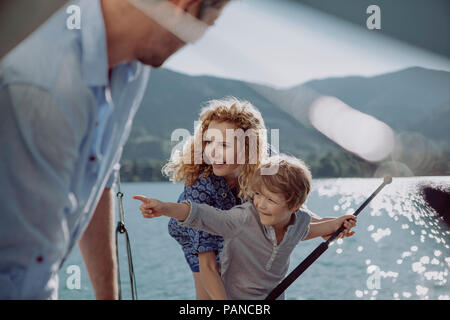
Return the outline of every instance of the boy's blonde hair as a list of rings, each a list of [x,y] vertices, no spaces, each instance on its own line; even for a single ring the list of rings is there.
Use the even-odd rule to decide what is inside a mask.
[[[245,138],[245,162],[242,167],[238,176],[239,190],[238,196],[242,199],[251,196],[248,188],[251,179],[261,162],[268,155],[267,138],[267,134],[265,125],[261,114],[252,104],[247,101],[242,101],[233,97],[229,97],[221,100],[210,100],[200,113],[200,124],[195,129],[193,137],[186,141],[181,151],[177,150],[172,153],[171,158],[167,164],[163,167],[162,171],[171,181],[176,182],[184,181],[186,185],[193,185],[198,178],[200,174],[204,177],[208,177],[213,171],[212,166],[204,161],[203,155],[206,144],[203,138],[206,131],[212,121],[223,122],[234,124],[237,129],[241,129],[245,132],[253,132],[256,136],[256,151],[254,144],[249,142],[250,139]],[[195,148],[195,146],[201,146],[201,148]]]
[[[285,197],[287,208],[292,209],[297,206],[299,207],[305,202],[311,190],[312,182],[312,175],[306,164],[301,160],[297,158],[283,154],[268,157],[256,171],[251,183],[250,188],[252,192],[261,192],[262,188],[274,193],[281,194]],[[267,175],[262,174],[260,170],[278,166],[278,170],[275,174]]]

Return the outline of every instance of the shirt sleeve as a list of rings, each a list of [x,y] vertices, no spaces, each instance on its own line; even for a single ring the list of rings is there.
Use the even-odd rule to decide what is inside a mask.
[[[120,164],[118,163],[116,164],[115,164],[111,173],[109,177],[105,186],[105,188],[113,188],[117,180],[117,178],[120,173]]]
[[[69,193],[70,181],[77,155],[77,146],[76,135],[63,112],[63,108],[49,92],[33,86],[22,84],[4,86],[0,88],[0,105],[2,109],[0,120],[0,190],[2,198],[0,202],[0,212],[2,219],[0,226],[0,289],[0,299],[43,299],[51,297],[54,291],[49,284],[57,271],[63,255],[67,249],[69,238],[66,216],[76,204],[76,199]]]
[[[297,219],[296,223],[297,227],[296,233],[298,238],[298,241],[301,241],[305,239],[309,232],[311,220],[312,220],[310,214],[302,209],[303,210],[299,210],[296,214],[296,219]]]
[[[203,204],[198,204],[188,200],[184,201],[190,204],[190,211],[187,219],[180,223],[180,225],[198,229],[227,238],[235,237],[240,232],[247,221],[248,217],[248,213],[245,208],[247,204],[236,206],[229,210],[222,210]]]
[[[322,217],[317,214],[313,212],[305,207],[302,207],[301,210],[302,211],[306,213],[313,219],[318,219],[316,220],[322,219],[320,218]]]

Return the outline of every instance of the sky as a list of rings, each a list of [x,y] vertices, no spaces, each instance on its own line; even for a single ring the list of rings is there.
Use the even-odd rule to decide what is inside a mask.
[[[201,40],[186,47],[167,61],[164,67],[180,72],[195,75],[211,75],[219,77],[242,80],[270,85],[279,88],[291,87],[313,79],[319,79],[352,75],[371,76],[398,70],[413,66],[450,71],[450,59],[410,45],[383,35],[382,24],[383,11],[381,14],[381,30],[371,30],[357,27],[347,22],[300,4],[283,1],[265,0],[234,0],[225,9],[215,26],[211,28]],[[368,17],[363,11],[361,14]]]

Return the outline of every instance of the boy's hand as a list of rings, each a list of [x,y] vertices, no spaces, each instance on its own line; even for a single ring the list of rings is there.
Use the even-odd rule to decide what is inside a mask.
[[[339,238],[349,237],[355,234],[354,230],[350,232],[351,229],[356,226],[356,217],[352,215],[345,215],[335,219],[335,231],[336,231],[343,225],[345,229],[334,239],[341,239]],[[330,234],[323,237],[326,241],[330,238],[332,234]]]
[[[345,216],[338,217],[336,220],[336,230],[340,228],[343,225],[345,229],[339,234],[337,238],[349,237],[353,235],[355,233],[354,231],[350,232],[351,229],[356,226],[356,217],[352,215],[343,215]]]
[[[156,199],[146,198],[148,197],[137,195],[133,196],[133,200],[134,199],[142,201],[142,205],[139,208],[145,218],[151,218],[158,217],[164,215],[164,207],[163,202],[160,201]]]

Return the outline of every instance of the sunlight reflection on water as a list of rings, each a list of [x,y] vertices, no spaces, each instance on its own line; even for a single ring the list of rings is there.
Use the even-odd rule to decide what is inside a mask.
[[[322,260],[338,265],[342,270],[334,272],[340,275],[341,279],[346,279],[354,285],[351,294],[343,288],[337,298],[342,299],[448,299],[450,290],[448,279],[448,270],[450,266],[450,229],[436,213],[433,209],[427,206],[419,191],[419,185],[431,181],[438,184],[450,185],[450,177],[416,177],[412,178],[397,178],[378,195],[359,216],[355,236],[344,240],[345,244],[336,242],[339,247],[331,254]],[[314,194],[308,202],[308,208],[323,216],[323,212],[331,212],[334,216],[344,214],[351,210],[355,210],[381,183],[382,179],[327,179],[315,181],[315,188],[313,192],[321,202],[313,201]],[[378,267],[380,272],[376,275],[380,280],[380,288],[368,288],[369,282],[363,281],[374,276],[374,272]],[[359,270],[364,264],[366,268],[365,276]],[[359,275],[348,276],[344,272],[355,272]],[[307,296],[299,286],[303,299]],[[328,202],[335,203],[329,206],[332,210],[326,208]],[[345,259],[348,265],[341,265]],[[328,268],[328,275],[334,271]],[[323,299],[333,299],[329,295]],[[303,279],[305,285],[308,279]]]
[[[418,191],[418,186],[423,183],[430,183],[450,186],[450,177],[416,177],[412,178],[394,178],[393,183],[385,187],[359,215],[355,236],[333,242],[330,247],[286,292],[286,299],[450,299],[450,285],[448,281],[448,271],[450,267],[450,231],[435,211],[426,206]],[[138,206],[130,197],[134,194],[150,194],[165,201],[175,201],[183,186],[166,183],[124,183],[122,188],[127,227],[130,235],[138,289],[140,299],[195,299],[195,292],[192,276],[178,244],[167,233],[167,219],[145,220],[138,214]],[[307,202],[307,207],[322,217],[341,215],[354,210],[381,184],[381,179],[319,179],[313,181],[313,190]],[[60,299],[93,299],[94,295],[78,249],[71,254],[60,272]],[[290,271],[324,240],[320,238],[301,242],[291,256]],[[69,275],[64,271],[72,263],[82,268],[82,290],[68,290],[65,284]],[[125,300],[130,298],[125,250],[120,257],[122,286]]]

